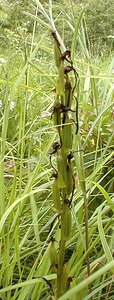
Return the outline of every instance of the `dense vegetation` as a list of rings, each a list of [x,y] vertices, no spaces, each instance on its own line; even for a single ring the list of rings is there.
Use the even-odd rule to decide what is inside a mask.
[[[114,22],[113,17],[114,5],[113,1],[107,0],[108,1],[100,0],[92,0],[84,1],[86,0],[79,1],[81,0],[76,1],[68,0],[69,1],[62,0],[61,7],[58,5],[58,1],[54,0],[53,3],[53,9],[54,17],[56,20],[56,25],[60,33],[62,33],[62,29],[64,31],[66,43],[70,43],[72,35],[69,27],[69,23],[74,26],[81,11],[85,6],[86,10],[86,13],[83,20],[84,24],[84,28],[86,36],[87,42],[88,40],[87,47],[95,54],[97,54],[106,51],[110,52],[114,47],[113,38]],[[3,45],[9,37],[10,30],[14,32],[18,35],[24,31],[26,33],[26,37],[30,33],[32,33],[34,20],[24,13],[27,12],[34,14],[35,8],[35,1],[23,0],[13,1],[11,0],[7,1],[1,0],[0,7],[0,16],[1,34],[1,38]],[[47,13],[48,11],[48,1],[41,1],[45,6]],[[42,18],[40,13],[37,11],[38,17]]]
[[[51,33],[51,27],[48,20],[43,15],[37,1],[2,1],[0,5],[0,35],[1,45],[0,68],[0,130],[1,134],[0,173],[0,231],[1,237],[0,248],[1,252],[0,259],[0,299],[24,300],[55,299],[56,289],[56,275],[57,271],[50,258],[50,247],[54,246],[55,255],[59,256],[60,250],[61,229],[60,222],[61,212],[54,208],[53,190],[54,179],[52,175],[53,169],[58,167],[56,150],[50,160],[50,155],[53,151],[54,142],[59,140],[58,125],[62,126],[61,131],[65,128],[60,124],[54,124],[54,109],[56,93],[60,93],[57,84],[60,71],[56,64],[53,47],[55,42]],[[113,24],[113,11],[114,5],[112,1],[67,1],[63,0],[60,5],[57,1],[53,1],[53,16],[56,27],[61,36],[61,44],[70,49],[73,62],[69,64],[72,69],[68,76],[72,86],[76,85],[72,101],[69,121],[74,118],[74,110],[76,110],[76,101],[78,101],[78,116],[79,130],[77,134],[74,124],[72,128],[73,139],[71,143],[73,176],[75,183],[72,200],[68,205],[72,220],[72,226],[65,242],[64,271],[62,287],[64,291],[56,299],[84,299],[114,300],[114,285],[113,281],[114,267],[114,229],[113,166],[113,109],[114,91]],[[51,1],[41,1],[48,16],[51,9]],[[63,192],[60,183],[60,198]],[[63,110],[61,116],[65,116]]]

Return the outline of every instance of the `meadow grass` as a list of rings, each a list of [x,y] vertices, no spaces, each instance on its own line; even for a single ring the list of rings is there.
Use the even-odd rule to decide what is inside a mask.
[[[57,132],[52,120],[51,116],[55,95],[53,89],[55,87],[58,74],[55,65],[53,51],[53,42],[48,28],[49,24],[44,18],[46,26],[43,34],[39,36],[37,32],[36,15],[32,35],[25,38],[24,32],[19,36],[14,34],[13,40],[9,39],[6,49],[2,49],[4,61],[0,64],[1,84],[1,119],[0,123],[1,127],[0,183],[0,232],[1,236],[0,275],[1,286],[0,293],[0,299],[10,299],[14,300],[29,299],[35,300],[42,299],[53,299],[56,288],[56,273],[52,272],[49,253],[50,243],[50,237],[54,237],[56,241],[56,250],[59,251],[60,228],[57,214],[53,212],[52,185],[53,187],[52,169],[49,158],[50,149],[57,138]],[[113,275],[114,271],[114,262],[113,258],[114,248],[114,230],[113,167],[113,104],[114,92],[113,79],[114,59],[94,57],[88,51],[82,22],[79,29],[77,23],[75,28],[69,23],[69,29],[74,35],[74,40],[72,44],[72,59],[79,76],[79,90],[78,94],[79,110],[79,132],[78,137],[74,131],[73,149],[74,153],[73,164],[75,176],[77,182],[71,207],[72,219],[72,229],[65,247],[65,261],[67,265],[68,275],[72,280],[70,287],[59,299],[85,299],[113,299],[114,295]],[[85,237],[85,210],[87,210],[88,244]],[[87,258],[89,258],[90,275],[87,274]],[[74,52],[77,41],[80,52]],[[85,180],[85,190],[82,189],[81,180]]]

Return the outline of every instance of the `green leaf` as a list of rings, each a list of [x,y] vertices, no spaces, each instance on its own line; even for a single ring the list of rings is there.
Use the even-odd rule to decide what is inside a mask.
[[[74,61],[75,49],[77,37],[78,36],[78,32],[80,24],[83,14],[85,10],[85,7],[81,12],[78,18],[78,20],[75,26],[75,27],[72,40],[71,49],[71,60]]]
[[[98,228],[101,241],[106,257],[108,262],[113,261],[114,261],[109,247],[105,237],[104,228],[103,230],[101,215],[101,209],[99,209],[98,216],[97,221],[98,219]],[[112,269],[112,273],[114,273],[114,266]]]
[[[97,187],[98,187],[101,192],[104,196],[104,197],[111,208],[114,213],[114,198],[113,201],[106,191],[100,184],[93,181],[90,181]]]
[[[108,273],[106,272],[111,271],[112,268],[114,268],[114,260],[108,263],[100,269],[90,276],[89,277],[85,279],[80,283],[71,289],[58,299],[59,300],[67,300],[67,299],[71,300],[74,295],[76,296],[78,292],[79,293],[82,290],[86,288],[87,286],[100,277],[105,273]]]
[[[2,289],[0,289],[0,294],[2,294],[2,293],[17,289],[18,288],[20,288],[25,287],[29,285],[33,285],[35,284],[43,281],[43,278],[50,281],[51,280],[57,279],[56,278],[56,274],[50,274],[52,275],[48,275],[41,277],[39,275],[39,278],[28,280],[25,281],[20,283],[8,286]]]

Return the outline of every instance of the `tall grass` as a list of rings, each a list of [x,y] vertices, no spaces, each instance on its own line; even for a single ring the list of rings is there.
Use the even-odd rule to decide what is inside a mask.
[[[3,53],[5,60],[0,66],[1,80],[1,120],[0,124],[1,128],[0,181],[0,193],[1,197],[0,204],[0,232],[1,236],[0,275],[1,286],[0,293],[0,299],[19,299],[53,299],[56,288],[56,273],[52,272],[49,252],[50,244],[50,237],[54,237],[57,251],[59,247],[60,230],[57,215],[53,213],[52,189],[53,185],[52,170],[49,159],[51,147],[57,137],[56,127],[51,119],[51,115],[55,96],[53,89],[55,87],[58,74],[54,64],[53,43],[50,33],[50,27],[49,20],[37,16],[38,6],[35,8],[33,34],[25,38],[25,32],[18,37],[14,35],[14,42],[9,43]],[[65,261],[67,265],[68,277],[72,279],[69,290],[58,299],[113,299],[114,295],[113,275],[114,271],[113,251],[114,237],[113,224],[114,220],[113,177],[113,124],[112,120],[113,114],[113,74],[114,62],[113,58],[105,65],[102,58],[94,58],[87,48],[81,13],[75,29],[69,19],[69,30],[73,33],[72,52],[73,64],[78,72],[80,81],[78,94],[79,110],[79,130],[78,139],[74,131],[73,150],[74,154],[73,163],[76,185],[71,207],[72,219],[72,229],[65,248]],[[85,211],[88,211],[87,223],[88,239],[88,246],[85,236]],[[37,20],[43,27],[44,32],[40,37],[37,33]],[[90,275],[87,274],[87,260],[89,256]],[[85,180],[84,191],[81,184],[83,180]],[[59,38],[64,49],[63,40]],[[62,24],[67,22],[64,15],[64,20]],[[51,13],[51,0],[49,8]],[[80,52],[76,52],[77,46]],[[88,291],[88,285],[92,286]]]

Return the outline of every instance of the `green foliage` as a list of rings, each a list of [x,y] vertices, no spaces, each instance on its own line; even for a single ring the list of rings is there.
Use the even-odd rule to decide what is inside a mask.
[[[74,26],[83,8],[85,8],[84,28],[86,35],[87,46],[91,48],[92,53],[101,55],[105,51],[109,52],[114,47],[113,40],[113,26],[114,28],[113,16],[114,6],[113,1],[107,0],[109,1],[99,0],[101,1],[96,0],[88,1],[83,0],[81,1],[65,1],[65,0],[61,2],[61,8],[59,4],[58,6],[58,1],[53,1],[53,13],[56,25],[60,33],[65,39],[67,45],[69,48],[72,38],[71,32],[69,29],[69,23]],[[1,36],[4,29],[4,36],[8,36],[8,30],[13,30],[14,32],[19,34],[23,29],[27,33],[31,33],[33,25],[33,20],[28,16],[24,13],[28,13],[34,14],[35,9],[34,4],[36,2],[31,3],[27,0],[21,1],[23,0],[15,1],[10,0],[9,2],[2,0],[0,4],[0,16]],[[48,1],[45,1],[43,4],[48,14]],[[38,11],[38,16],[43,20],[41,15]]]
[[[113,15],[114,5],[113,1],[105,1],[99,0],[101,1],[95,0],[91,1],[90,0],[87,7],[86,16],[86,20],[87,32],[90,43],[94,53],[96,53],[96,48],[100,51],[102,52],[98,54],[102,54],[105,47],[105,50],[110,51],[110,49],[114,46],[112,42],[113,42],[113,40],[109,38],[112,34],[113,36],[113,25],[114,27],[113,19]]]
[[[25,27],[26,27],[26,30],[28,30],[30,25],[29,19],[28,21],[27,18],[23,18],[23,12],[30,9],[31,5],[30,6],[30,1],[26,0],[22,1],[11,1],[5,2],[7,1],[2,0],[0,5],[1,13],[1,24],[2,28],[7,28],[12,30],[16,32],[17,31],[19,30],[20,26]],[[3,15],[3,19],[2,17]]]
[[[53,298],[56,287],[56,274],[54,268],[52,271],[49,253],[50,245],[50,237],[54,236],[55,253],[58,252],[60,235],[58,212],[54,209],[52,195],[53,187],[52,168],[49,160],[50,150],[58,134],[52,121],[51,116],[55,99],[55,86],[58,74],[54,61],[52,37],[50,36],[49,23],[46,28],[47,20],[43,19],[35,21],[35,8],[30,7],[25,1],[1,1],[1,12],[4,16],[1,23],[1,37],[2,41],[0,63],[0,131],[1,135],[0,142],[1,149],[0,154],[0,248],[1,252],[0,259],[0,299],[4,300],[39,299],[43,300]],[[79,137],[78,141],[74,130],[72,166],[74,170],[75,180],[75,191],[69,216],[72,221],[72,227],[66,241],[64,278],[71,277],[70,288],[60,299],[76,299],[108,299],[113,300],[114,296],[113,275],[114,264],[113,259],[114,237],[114,225],[113,172],[113,110],[114,88],[113,84],[114,78],[114,65],[113,52],[110,56],[103,55],[102,57],[94,56],[88,51],[87,36],[88,25],[86,11],[84,15],[85,22],[81,23],[77,34],[75,34],[77,19],[73,18],[69,8],[71,3],[64,1],[61,5],[63,14],[58,16],[56,23],[69,47],[73,33],[75,38],[72,44],[72,51],[74,59],[73,63],[79,75],[79,89],[76,94],[79,104]],[[87,251],[86,243],[84,215],[84,191],[86,185],[86,195],[88,203],[88,226],[89,242]],[[33,15],[34,19],[27,14],[23,20],[19,6]],[[90,261],[90,275],[87,279],[87,269],[86,262],[89,254]],[[56,17],[60,9],[55,0],[53,10]],[[27,19],[32,27],[27,31],[24,23]],[[56,153],[51,161],[56,169]],[[47,13],[49,9],[48,2],[44,1]],[[92,284],[92,290],[88,290],[88,284]],[[16,19],[14,13],[10,12],[11,7],[16,13]],[[75,109],[75,99],[71,107]],[[69,182],[68,191],[72,190]],[[113,5],[110,1],[108,9]],[[64,27],[66,20],[70,22]],[[91,3],[87,9],[92,9]],[[65,280],[62,285],[66,287]],[[97,4],[101,7],[101,1]],[[76,44],[76,55],[74,48]],[[39,19],[41,15],[38,11]],[[85,174],[85,184],[83,170]],[[92,43],[96,43],[95,39]],[[77,15],[79,16],[79,9]],[[100,44],[102,39],[101,35]]]

